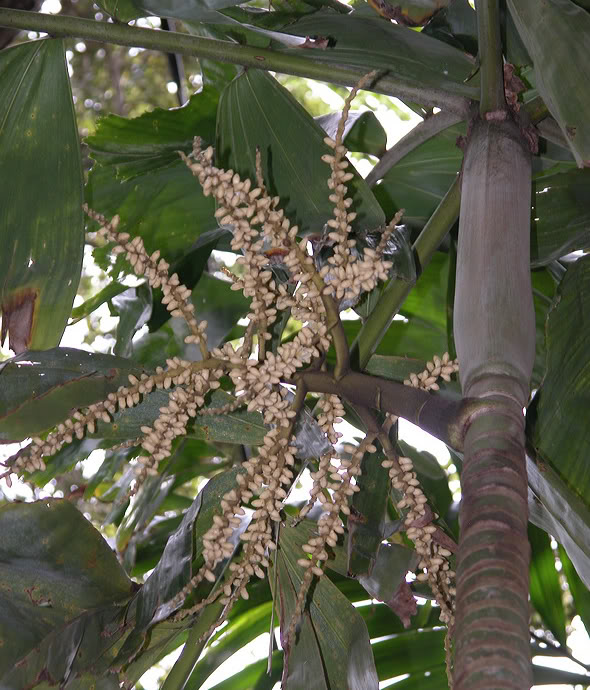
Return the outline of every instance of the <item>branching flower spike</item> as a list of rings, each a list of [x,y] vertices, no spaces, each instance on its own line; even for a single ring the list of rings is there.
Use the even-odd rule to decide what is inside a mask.
[[[155,390],[168,391],[168,399],[153,422],[141,427],[142,436],[134,442],[141,448],[134,491],[139,490],[145,477],[157,474],[160,463],[170,456],[175,438],[185,435],[192,419],[199,415],[224,415],[241,408],[260,413],[267,430],[262,443],[240,466],[235,485],[221,497],[219,509],[202,539],[201,565],[169,604],[177,619],[192,615],[218,599],[223,606],[223,614],[202,637],[206,637],[223,621],[238,598],[248,598],[248,584],[252,577],[264,578],[277,544],[278,525],[285,520],[284,504],[302,468],[296,457],[301,449],[295,427],[306,401],[305,372],[330,372],[336,382],[350,372],[349,349],[339,310],[390,276],[392,262],[384,259],[385,250],[401,216],[399,212],[382,232],[375,247],[358,250],[353,225],[356,217],[347,184],[352,178],[343,141],[346,120],[355,94],[376,76],[371,72],[348,95],[334,140],[326,136],[329,196],[334,214],[327,222],[332,252],[322,268],[279,205],[279,197],[271,197],[265,185],[260,151],[256,156],[255,183],[215,164],[215,151],[196,138],[191,156],[180,154],[206,194],[216,199],[218,222],[232,231],[231,248],[238,256],[239,275],[230,274],[233,290],[241,290],[249,302],[248,325],[241,341],[208,347],[205,322],[198,319],[190,292],[157,251],[148,256],[142,239],[119,231],[120,217],[110,220],[85,207],[87,215],[99,224],[98,235],[114,245],[113,254],[124,254],[138,276],[163,292],[163,303],[172,316],[185,320],[189,330],[184,342],[199,346],[200,361],[172,358],[152,373],[129,374],[128,382],[102,400],[78,410],[43,437],[38,437],[13,459],[9,472],[21,474],[45,468],[45,461],[65,444],[88,433],[100,433],[100,425],[112,423],[115,413],[138,405]],[[441,620],[452,627],[454,587],[448,540],[433,523],[437,517],[430,508],[409,459],[398,456],[387,432],[395,418],[389,416],[384,425],[367,424],[368,432],[359,445],[341,444],[337,426],[345,414],[343,395],[331,393],[317,399],[317,421],[323,445],[312,471],[309,501],[300,509],[299,520],[307,516],[314,505],[322,505],[315,533],[305,542],[298,563],[302,570],[302,581],[287,629],[282,631],[284,645],[295,645],[295,635],[314,578],[321,577],[332,550],[341,544],[364,456],[383,448],[393,490],[402,495],[397,504],[408,536],[420,557],[418,579],[429,582],[441,611]],[[408,377],[404,384],[436,392],[440,378],[446,381],[458,370],[447,354],[428,363],[425,372]],[[290,339],[269,346],[271,328],[285,309],[303,325]],[[220,387],[222,378],[234,386],[234,398],[222,407],[207,407],[209,395]],[[211,582],[209,593],[191,606],[182,607],[197,585]],[[279,255],[289,281],[281,282],[269,257]],[[337,359],[332,371],[327,365],[331,347]],[[368,418],[374,413],[363,407]]]

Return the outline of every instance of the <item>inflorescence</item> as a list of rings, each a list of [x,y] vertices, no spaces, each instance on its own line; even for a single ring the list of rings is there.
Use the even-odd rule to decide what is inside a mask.
[[[354,95],[374,77],[368,74],[348,96],[336,137],[323,139],[331,152],[322,157],[330,169],[328,183],[334,216],[326,222],[333,252],[321,269],[317,266],[306,238],[298,239],[298,230],[279,207],[279,198],[270,196],[264,184],[261,157],[257,154],[256,183],[215,166],[213,148],[203,149],[197,137],[191,156],[180,154],[206,194],[216,198],[218,223],[232,229],[231,249],[238,254],[242,275],[233,277],[232,289],[241,290],[250,300],[247,333],[236,348],[230,342],[209,351],[204,322],[197,319],[190,290],[180,283],[158,251],[148,255],[141,239],[118,231],[119,216],[109,220],[85,207],[88,216],[99,223],[98,236],[114,244],[113,253],[123,253],[138,276],[143,276],[153,288],[162,288],[164,304],[172,316],[184,318],[190,330],[184,341],[199,346],[201,359],[193,362],[174,358],[151,374],[129,375],[127,384],[101,401],[79,410],[43,438],[38,437],[14,459],[9,472],[20,474],[44,468],[46,459],[72,440],[94,432],[100,423],[111,423],[114,412],[137,405],[155,389],[170,390],[168,401],[151,426],[143,426],[135,491],[146,476],[157,473],[159,463],[170,455],[174,439],[185,434],[190,419],[202,414],[223,414],[243,406],[261,413],[268,430],[260,447],[243,464],[234,487],[221,498],[220,510],[203,539],[203,564],[173,603],[180,607],[189,593],[202,581],[217,583],[220,563],[236,554],[235,532],[243,523],[246,507],[253,509],[251,519],[240,535],[241,554],[230,563],[219,586],[191,608],[180,609],[178,616],[191,615],[218,598],[224,605],[224,618],[238,597],[248,598],[247,584],[253,576],[264,578],[270,555],[276,548],[276,525],[282,521],[284,503],[296,478],[295,421],[304,404],[306,392],[300,385],[294,398],[282,383],[292,382],[295,373],[305,368],[323,366],[329,349],[340,336],[339,304],[374,288],[379,281],[388,279],[393,264],[384,259],[385,248],[402,215],[398,213],[384,230],[376,247],[358,250],[351,226],[355,218],[346,183],[352,178],[343,141],[344,127]],[[312,476],[311,500],[299,511],[301,520],[318,501],[323,509],[316,532],[303,547],[299,564],[305,571],[287,638],[293,636],[313,578],[321,576],[330,552],[344,533],[351,495],[360,489],[356,483],[365,453],[375,453],[377,441],[382,444],[393,488],[403,496],[396,505],[420,558],[418,579],[428,581],[441,608],[441,620],[452,625],[453,574],[449,562],[450,550],[436,541],[434,518],[409,459],[397,455],[385,431],[369,433],[358,446],[340,445],[336,426],[344,415],[343,401],[335,394],[319,398],[317,421],[332,449],[320,456]],[[410,376],[405,384],[437,391],[439,378],[448,381],[458,365],[446,355],[432,359],[423,373]],[[284,309],[304,325],[290,341],[280,344],[273,353],[267,346],[271,327]],[[222,408],[205,408],[207,395],[218,387],[223,376],[231,378],[236,400]],[[277,250],[290,277],[289,284],[279,281],[268,260]]]

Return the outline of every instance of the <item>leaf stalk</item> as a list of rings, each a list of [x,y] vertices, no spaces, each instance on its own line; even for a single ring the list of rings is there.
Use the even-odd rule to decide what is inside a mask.
[[[477,19],[480,69],[481,79],[480,116],[485,119],[486,113],[505,110],[506,106],[504,94],[504,85],[498,0],[478,0],[476,7],[477,13]]]
[[[73,37],[101,42],[194,56],[251,68],[267,70],[329,82],[346,86],[354,86],[365,73],[362,68],[324,63],[313,58],[290,54],[279,51],[241,45],[232,42],[193,36],[176,32],[166,32],[120,24],[103,22],[62,15],[53,15],[0,8],[0,26],[10,28],[50,33],[51,37]],[[417,86],[412,82],[386,75],[377,79],[371,87],[372,91],[419,103],[426,107],[439,107],[443,110],[466,116],[469,108],[469,99],[437,88]]]

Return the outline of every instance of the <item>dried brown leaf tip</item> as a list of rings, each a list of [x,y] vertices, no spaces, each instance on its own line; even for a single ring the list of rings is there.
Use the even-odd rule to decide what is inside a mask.
[[[34,322],[35,306],[37,298],[37,291],[30,289],[24,289],[5,295],[0,311],[2,315],[2,324],[0,338],[0,345],[3,345],[8,335],[10,348],[17,354],[25,351],[30,347]]]

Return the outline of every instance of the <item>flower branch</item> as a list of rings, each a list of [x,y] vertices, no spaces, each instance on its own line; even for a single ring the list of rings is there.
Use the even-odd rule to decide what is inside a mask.
[[[329,372],[306,371],[297,374],[293,380],[297,383],[303,383],[310,392],[320,393],[340,396],[355,406],[362,406],[401,417],[415,424],[458,451],[462,451],[465,425],[474,417],[495,406],[495,402],[475,399],[454,399],[440,395],[433,395],[423,388],[405,385],[396,381],[358,372],[349,372],[338,380]]]

